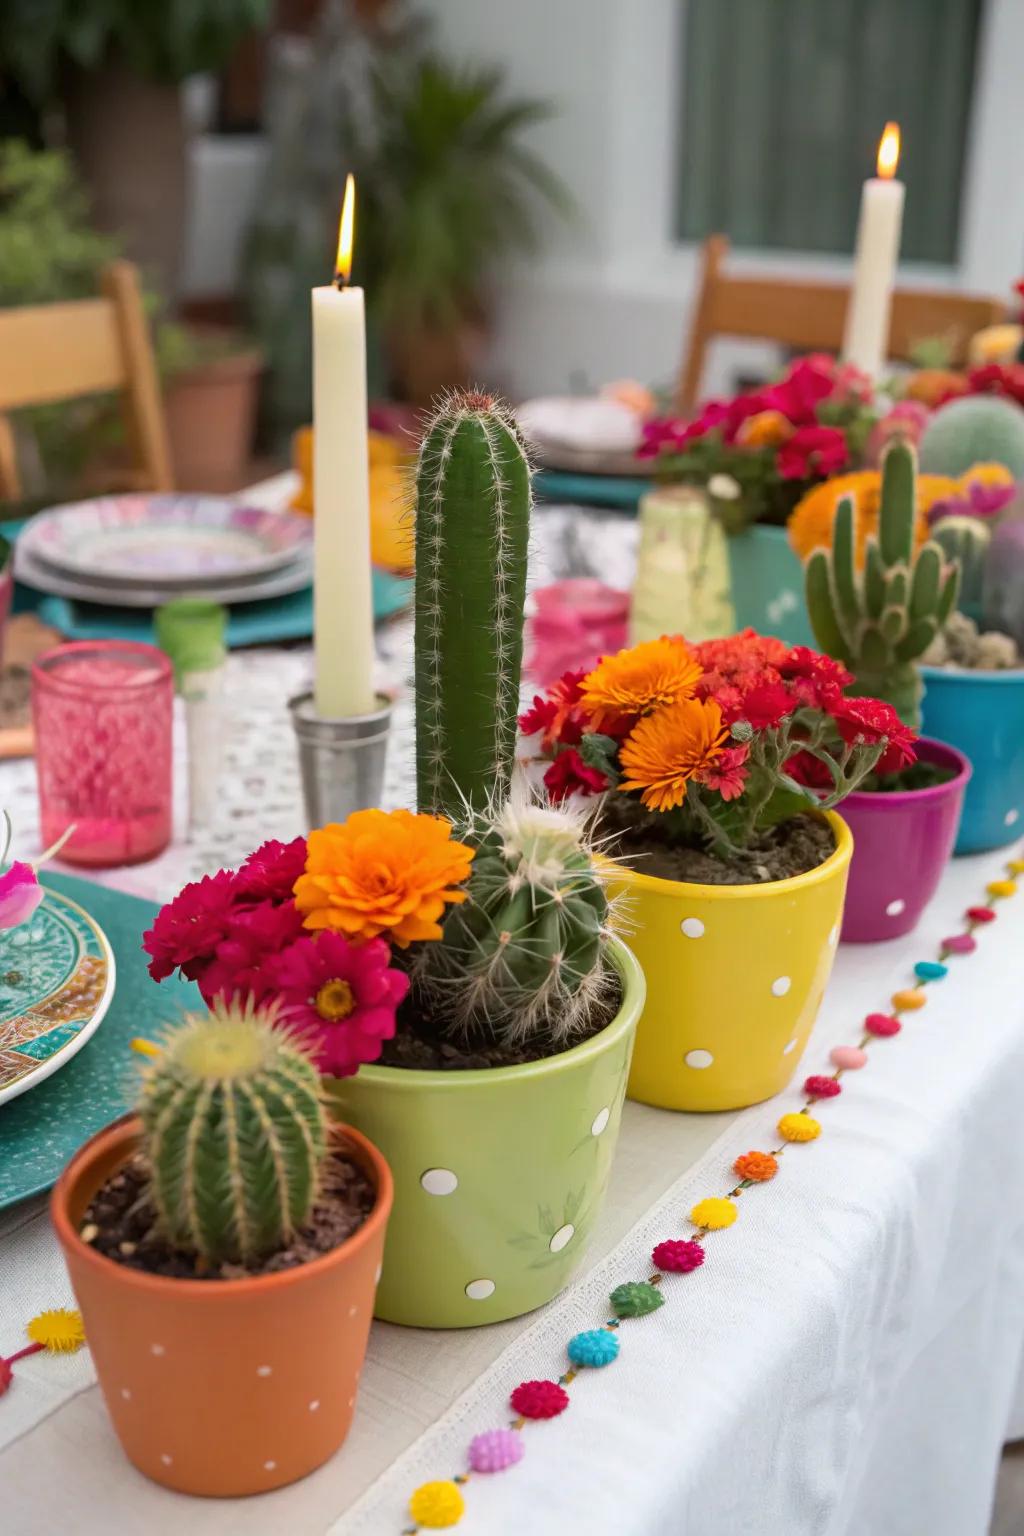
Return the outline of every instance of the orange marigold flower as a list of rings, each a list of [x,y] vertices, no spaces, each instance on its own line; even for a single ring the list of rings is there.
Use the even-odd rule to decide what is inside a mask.
[[[737,441],[742,445],[748,447],[773,447],[785,442],[795,431],[794,425],[781,411],[770,409],[754,414],[741,423],[737,435]]]
[[[627,729],[633,720],[665,705],[693,697],[702,668],[681,637],[663,637],[654,641],[646,642],[604,658],[583,680],[581,686],[581,704],[596,731],[613,731]]]
[[[305,873],[297,880],[294,891],[296,905],[308,930],[334,929],[353,940],[368,940],[381,934],[404,948],[412,941],[441,939],[440,921],[447,903],[464,902],[467,893],[458,887],[469,875],[474,849],[451,840],[452,825],[443,818],[401,810],[389,812],[371,809],[352,813],[343,824],[333,824],[309,834]]]
[[[787,522],[790,544],[802,561],[806,561],[814,549],[831,545],[833,524],[840,500],[847,496],[854,498],[854,526],[857,564],[863,566],[868,536],[877,535],[879,519],[881,476],[878,470],[866,470],[832,478],[812,487],[796,505]],[[933,502],[957,495],[958,482],[942,476],[919,475],[917,482],[918,511],[916,537],[919,544],[924,542],[928,534],[926,515]]]
[[[733,1167],[741,1179],[756,1182],[764,1182],[774,1177],[778,1170],[778,1163],[776,1157],[769,1153],[751,1151],[736,1158]]]
[[[710,768],[721,755],[729,734],[716,699],[681,699],[639,721],[620,750],[619,762],[625,776],[620,786],[625,791],[640,790],[642,803],[651,810],[664,811],[680,805],[686,797],[688,780]]]

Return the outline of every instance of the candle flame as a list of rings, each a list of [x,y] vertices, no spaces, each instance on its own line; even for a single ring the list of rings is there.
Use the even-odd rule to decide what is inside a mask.
[[[894,178],[898,164],[900,152],[900,130],[897,122],[888,122],[880,139],[877,158],[877,173],[880,178],[888,180]]]
[[[340,220],[335,275],[335,281],[340,288],[348,284],[351,275],[354,241],[355,213],[355,184],[353,176],[349,174],[346,179],[345,189]]]

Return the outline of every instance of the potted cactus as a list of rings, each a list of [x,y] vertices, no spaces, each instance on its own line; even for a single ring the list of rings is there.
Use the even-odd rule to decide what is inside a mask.
[[[319,1074],[303,1047],[279,1028],[275,1010],[222,1003],[171,1031],[145,1067],[136,1112],[98,1133],[77,1153],[54,1189],[51,1207],[109,1413],[127,1456],[145,1475],[172,1489],[198,1495],[236,1496],[266,1491],[303,1477],[331,1456],[348,1434],[366,1345],[392,1193],[390,1173],[380,1154],[361,1134],[328,1120]]]
[[[856,697],[880,698],[892,705],[908,728],[919,729],[923,688],[918,661],[945,627],[955,608],[961,574],[934,539],[920,543],[916,536],[916,455],[910,444],[895,438],[884,454],[877,535],[866,537],[862,567],[857,566],[853,499],[844,496],[835,515],[830,547],[812,550],[805,567],[807,609],[819,645],[852,673],[848,691]],[[866,783],[845,802],[844,815],[853,832],[856,847],[841,935],[845,941],[873,941],[912,932],[936,888],[955,841],[971,766],[960,750],[926,737],[917,742],[917,761],[900,773]]]
[[[647,976],[648,996],[637,1035],[628,1095],[668,1109],[719,1110],[746,1106],[783,1090],[797,1067],[829,976],[840,922],[853,840],[834,808],[871,772],[890,772],[912,755],[912,737],[889,706],[873,700],[870,712],[842,696],[851,675],[828,658],[749,631],[689,646],[681,637],[663,637],[604,658],[591,672],[563,676],[519,721],[527,741],[539,741],[546,788],[555,801],[600,794],[602,826],[616,860],[607,870],[609,892],[628,901],[632,944]]]

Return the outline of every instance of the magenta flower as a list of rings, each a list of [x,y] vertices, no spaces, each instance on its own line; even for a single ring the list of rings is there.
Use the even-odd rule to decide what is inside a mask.
[[[266,842],[246,859],[236,876],[235,899],[242,902],[268,900],[282,902],[292,898],[295,883],[304,872],[306,857],[306,841],[302,836],[286,844],[274,839]]]
[[[848,445],[843,432],[836,428],[823,426],[804,426],[779,447],[777,463],[780,478],[787,479],[828,478],[845,469],[849,461]]]
[[[236,876],[231,871],[221,870],[216,874],[186,885],[179,894],[158,913],[152,927],[143,935],[143,948],[150,956],[149,973],[154,980],[161,981],[179,969],[188,979],[197,980],[209,963],[219,943],[227,937]]]
[[[228,916],[226,936],[218,942],[214,955],[195,978],[205,1001],[210,1005],[219,994],[225,998],[252,996],[256,1002],[264,1002],[276,989],[269,978],[267,962],[300,937],[303,931],[303,919],[292,901],[282,904],[266,901],[250,907],[239,907]]]
[[[32,867],[24,862],[14,862],[7,871],[0,876],[0,931],[17,927],[33,915],[43,898],[44,892]]]
[[[970,480],[963,495],[939,500],[933,503],[927,514],[927,520],[930,527],[953,515],[973,517],[983,521],[993,518],[1014,499],[1018,488],[1016,484],[1004,485],[987,485]]]
[[[338,1077],[353,1075],[362,1063],[375,1061],[380,1055],[383,1041],[395,1035],[395,1011],[409,990],[409,976],[389,966],[390,950],[384,939],[376,938],[357,946],[338,933],[330,930],[302,938],[266,962],[266,971],[283,1006],[284,1022],[300,1031],[313,1049],[321,1072]]]

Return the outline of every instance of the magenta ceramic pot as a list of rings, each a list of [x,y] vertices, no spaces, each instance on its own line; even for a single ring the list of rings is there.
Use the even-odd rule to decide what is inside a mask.
[[[936,890],[956,840],[966,787],[972,771],[970,762],[960,751],[938,741],[922,737],[917,744],[918,759],[955,770],[955,777],[942,784],[906,792],[878,793],[855,791],[844,800],[839,810],[852,831],[854,841],[841,934],[841,942],[875,942],[911,933]]]

